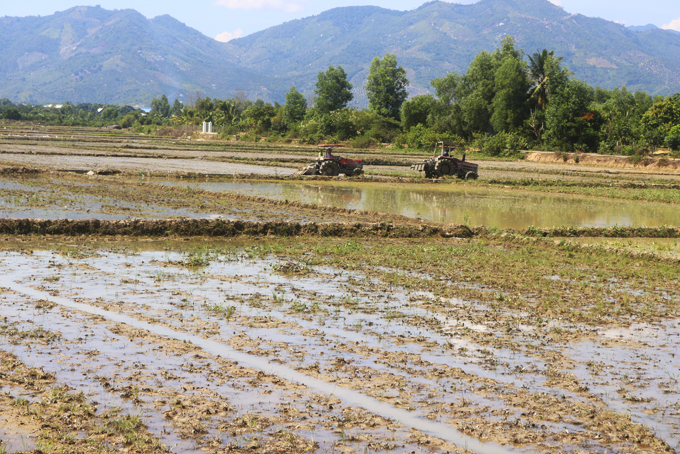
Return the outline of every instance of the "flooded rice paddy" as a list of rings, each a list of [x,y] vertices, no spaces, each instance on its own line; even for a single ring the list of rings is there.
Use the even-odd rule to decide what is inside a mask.
[[[677,239],[537,239],[509,232],[464,239],[437,236],[339,238],[339,234],[278,238],[262,232],[233,239],[181,238],[133,241],[112,232],[104,236],[31,235],[8,229],[0,241],[0,453],[312,453],[668,453],[680,451],[680,247]],[[423,229],[421,220],[521,230],[530,227],[680,226],[676,189],[639,187],[632,196],[622,187],[602,190],[603,186],[563,187],[552,193],[550,186],[525,188],[478,183],[399,184],[392,181],[274,181],[127,176],[43,172],[25,176],[7,173],[0,183],[0,217],[61,219],[208,218],[266,222],[335,223],[392,223],[395,228]]]
[[[530,226],[541,228],[564,227],[600,227],[623,226],[637,227],[666,225],[671,226],[680,226],[680,210],[676,205],[655,202],[645,203],[635,201],[588,196],[567,195],[443,183],[435,185],[332,182],[166,182],[167,185],[179,185],[214,192],[226,192],[253,195],[280,200],[285,200],[386,213],[437,222],[522,230]]]
[[[677,317],[607,316],[580,322],[575,315],[560,317],[511,304],[517,297],[484,278],[441,279],[441,272],[386,260],[380,265],[342,266],[345,256],[381,245],[331,240],[324,243],[289,243],[186,245],[164,242],[95,246],[82,243],[27,249],[20,243],[0,251],[0,343],[21,361],[50,374],[74,393],[82,392],[98,417],[111,413],[139,416],[150,436],[174,452],[469,452],[669,452],[680,447],[679,326]],[[55,436],[39,431],[28,433],[9,429],[0,433],[3,443],[13,452],[54,441]],[[0,392],[13,402],[24,398],[28,409],[45,398],[16,382],[1,383]],[[640,294],[663,293],[669,305],[678,305],[678,285],[668,276],[652,286],[629,289]],[[509,244],[474,245],[452,240],[451,257],[474,246],[480,255],[517,248]],[[386,244],[390,248],[436,252],[437,242],[416,245]],[[557,297],[565,276],[544,279]],[[605,266],[591,285],[608,285],[609,276]],[[521,292],[526,299],[545,283],[539,282]],[[92,440],[97,436],[85,431],[70,435]]]

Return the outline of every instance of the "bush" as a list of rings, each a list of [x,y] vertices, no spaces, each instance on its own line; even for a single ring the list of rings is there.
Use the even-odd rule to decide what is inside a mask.
[[[370,148],[377,145],[378,143],[376,139],[368,135],[360,135],[350,140],[350,146],[353,148]]]
[[[598,153],[601,154],[611,154],[614,152],[615,148],[615,143],[610,142],[605,140],[604,140],[600,142],[598,149]]]
[[[506,133],[505,144],[506,148],[513,153],[517,153],[519,151],[528,149],[528,141],[522,136],[516,133]]]
[[[259,142],[260,140],[260,136],[253,132],[252,132],[241,135],[237,137],[239,141],[248,142]]]

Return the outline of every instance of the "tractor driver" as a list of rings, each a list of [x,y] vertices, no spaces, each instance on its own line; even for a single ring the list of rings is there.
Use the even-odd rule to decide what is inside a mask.
[[[335,159],[335,156],[332,155],[332,149],[330,148],[329,147],[326,151],[326,156],[325,154],[326,159]]]

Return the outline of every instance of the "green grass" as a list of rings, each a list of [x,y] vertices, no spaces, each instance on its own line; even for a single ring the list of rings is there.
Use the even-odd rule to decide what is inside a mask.
[[[306,253],[312,265],[331,266],[351,272],[361,272],[380,279],[384,284],[412,291],[429,291],[442,298],[454,292],[459,297],[526,312],[536,319],[548,316],[584,323],[598,322],[605,323],[625,317],[633,316],[657,318],[668,316],[680,310],[680,283],[677,278],[677,264],[660,261],[653,257],[636,257],[605,250],[542,241],[507,239],[503,240],[488,240],[451,244],[430,240],[417,244],[409,244],[397,241],[351,241],[335,240],[301,243],[270,242],[249,248],[250,254],[265,256],[271,254],[294,256]],[[462,286],[448,287],[441,282],[466,283]],[[632,294],[628,289],[642,290],[643,294]],[[551,280],[550,276],[558,276],[560,280]],[[398,314],[390,313],[392,319]]]

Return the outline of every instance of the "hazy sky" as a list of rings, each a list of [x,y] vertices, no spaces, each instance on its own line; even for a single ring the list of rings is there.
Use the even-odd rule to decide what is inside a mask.
[[[190,2],[173,0],[81,0],[36,0],[21,2],[2,0],[0,7],[0,16],[48,15],[76,6],[98,4],[107,9],[135,9],[148,17],[168,14],[209,36],[225,41],[233,37],[243,36],[291,20],[317,14],[335,7],[358,5],[373,5],[394,9],[407,10],[419,7],[426,0],[219,0],[194,0]],[[565,0],[551,0],[569,12],[616,21],[629,25],[645,25],[651,23],[660,27],[680,30],[680,0]],[[474,0],[460,0],[455,3],[474,3]]]

